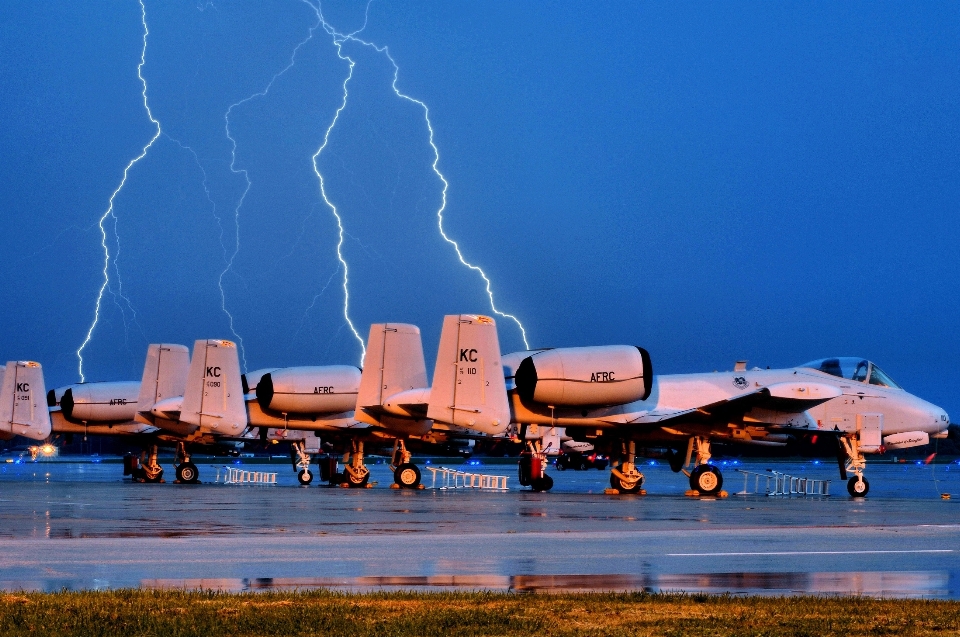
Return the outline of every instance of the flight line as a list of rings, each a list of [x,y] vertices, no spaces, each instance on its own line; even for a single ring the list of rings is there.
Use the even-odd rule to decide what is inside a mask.
[[[472,440],[523,442],[518,468],[519,484],[541,493],[553,488],[548,459],[565,451],[599,451],[611,454],[610,492],[621,494],[639,493],[646,479],[637,464],[637,448],[664,448],[672,471],[686,475],[692,492],[709,497],[722,492],[723,472],[711,459],[713,442],[776,447],[802,436],[834,439],[839,472],[853,498],[867,496],[866,455],[924,445],[947,436],[949,418],[944,410],[905,391],[873,361],[850,357],[825,358],[789,369],[749,369],[740,361],[731,372],[655,375],[650,354],[642,347],[623,345],[537,349],[501,355],[495,319],[481,315],[462,314],[445,316],[432,381],[428,383],[420,329],[404,323],[371,324],[362,368],[342,365],[266,368],[242,374],[236,345],[230,340],[198,339],[191,350],[180,344],[150,344],[141,381],[80,383],[46,391],[41,364],[28,361],[7,362],[0,384],[0,436],[46,440],[56,433],[124,437],[142,444],[143,454],[126,459],[125,472],[139,482],[162,482],[159,447],[174,447],[176,482],[196,483],[201,475],[190,454],[209,448],[236,450],[245,443],[287,442],[299,484],[310,485],[318,472],[322,482],[356,488],[369,486],[368,452],[389,448],[395,488],[421,489],[422,471],[412,460],[412,451]]]

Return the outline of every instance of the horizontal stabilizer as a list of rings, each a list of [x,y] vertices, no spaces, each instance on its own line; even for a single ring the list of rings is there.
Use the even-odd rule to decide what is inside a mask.
[[[42,369],[40,363],[25,361],[12,361],[6,363],[0,385],[0,432],[27,437],[36,440],[46,439],[51,434],[51,424]]]
[[[510,423],[510,413],[495,321],[490,317],[473,315],[447,315],[444,319],[427,416],[436,421],[464,427],[487,434],[501,434]]]

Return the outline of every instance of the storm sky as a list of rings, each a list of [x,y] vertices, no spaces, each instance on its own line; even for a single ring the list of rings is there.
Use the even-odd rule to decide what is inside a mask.
[[[522,321],[532,347],[625,343],[645,346],[661,374],[731,369],[737,358],[762,367],[790,366],[829,355],[870,357],[911,392],[960,413],[960,297],[960,8],[956,3],[400,2],[323,2],[327,27],[386,49],[398,66],[396,89],[428,106],[441,173],[449,183],[443,229],[490,278],[497,306]],[[360,346],[345,323],[337,221],[322,197],[312,158],[330,136],[316,162],[328,197],[342,218],[352,320],[364,339],[372,321],[419,324],[431,368],[444,313],[492,313],[481,276],[462,265],[436,225],[443,191],[423,107],[394,93],[394,69],[386,52],[329,34],[308,2],[144,1],[149,33],[142,70],[149,106],[163,133],[130,169],[106,223],[110,284],[84,357],[86,380],[139,379],[147,343],[242,337],[247,369],[303,364],[360,363]],[[0,15],[0,196],[3,312],[0,335],[1,360],[32,359],[44,364],[48,387],[79,381],[76,352],[92,323],[104,268],[99,222],[130,163],[157,132],[144,107],[138,71],[145,36],[140,3],[9,3]],[[524,348],[517,324],[498,316],[503,351]]]

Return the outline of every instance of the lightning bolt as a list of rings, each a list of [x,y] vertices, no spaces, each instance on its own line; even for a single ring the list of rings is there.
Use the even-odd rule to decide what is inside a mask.
[[[349,268],[342,251],[344,240],[344,229],[342,219],[335,204],[329,198],[325,189],[325,181],[318,167],[318,159],[329,143],[329,137],[348,101],[348,84],[353,75],[355,64],[354,60],[342,54],[342,42],[335,39],[334,43],[337,48],[337,54],[340,59],[348,62],[349,71],[343,83],[343,99],[325,133],[323,143],[312,157],[312,163],[313,169],[319,181],[320,193],[324,201],[330,209],[336,220],[338,229],[338,242],[336,248],[337,258],[343,271],[342,286],[344,293],[343,315],[346,322],[361,348],[361,366],[366,353],[364,341],[357,330],[349,315]],[[315,7],[319,19],[329,33],[329,26],[323,19],[319,7]]]
[[[227,308],[225,291],[223,287],[223,279],[232,269],[240,248],[239,222],[241,209],[245,199],[251,188],[253,183],[249,176],[249,171],[244,168],[236,168],[236,160],[237,143],[230,130],[230,117],[234,110],[253,100],[267,96],[277,79],[282,76],[295,66],[297,53],[312,39],[315,31],[322,22],[318,19],[317,23],[309,28],[307,37],[296,46],[291,54],[289,63],[274,75],[263,89],[244,98],[230,105],[224,115],[224,123],[225,133],[231,144],[231,159],[229,168],[232,173],[243,175],[246,185],[234,210],[234,243],[232,252],[227,256],[227,249],[223,239],[223,226],[218,215],[217,220],[221,230],[220,242],[222,247],[225,266],[221,272],[218,281],[221,297],[221,309],[228,317],[230,329],[238,343],[245,372],[247,369],[243,340],[235,328],[233,315]]]
[[[448,181],[439,169],[440,155],[434,137],[434,130],[426,103],[402,92],[398,89],[399,66],[391,55],[387,46],[378,46],[355,36],[366,28],[371,0],[367,4],[364,24],[360,29],[348,34],[341,34],[324,19],[320,5],[315,6],[306,0],[301,0],[314,8],[324,29],[332,38],[339,58],[348,62],[349,72],[343,84],[343,101],[326,132],[323,144],[313,156],[313,166],[319,180],[321,195],[336,218],[339,232],[339,241],[337,247],[337,255],[343,269],[344,309],[344,317],[363,348],[363,342],[349,317],[348,309],[349,305],[348,276],[347,264],[342,253],[344,234],[343,223],[336,207],[327,196],[323,177],[318,169],[317,160],[328,144],[330,133],[335,126],[341,112],[346,108],[348,99],[348,84],[353,75],[355,61],[343,53],[343,44],[348,41],[371,48],[388,59],[394,70],[391,88],[397,97],[417,105],[423,110],[425,123],[429,132],[429,144],[434,154],[432,169],[443,184],[441,204],[437,212],[438,228],[443,239],[453,247],[461,264],[479,274],[483,280],[492,311],[499,316],[512,320],[519,328],[525,347],[529,350],[529,344],[524,326],[516,316],[499,310],[496,306],[492,289],[492,282],[481,267],[466,260],[457,241],[448,236],[443,227],[443,214],[447,206]]]
[[[99,289],[95,307],[94,317],[83,341],[76,353],[78,360],[78,370],[81,382],[85,382],[83,351],[91,340],[100,316],[101,306],[105,293],[109,291],[119,306],[116,296],[123,298],[132,312],[133,309],[129,301],[122,293],[122,285],[116,263],[120,250],[119,236],[116,231],[117,218],[114,212],[115,199],[125,185],[131,169],[146,156],[149,150],[160,136],[162,131],[159,121],[154,118],[148,102],[147,93],[147,84],[142,72],[145,62],[149,32],[144,1],[140,0],[141,18],[144,31],[140,62],[137,68],[138,77],[142,85],[143,104],[149,119],[156,129],[154,134],[139,154],[129,162],[123,172],[122,180],[110,196],[108,208],[100,218],[98,223],[101,233],[101,244],[104,255],[103,282]],[[117,255],[112,259],[113,267],[117,274],[118,287],[115,293],[110,284],[110,274],[111,256],[107,241],[107,232],[105,224],[110,217],[114,220],[114,236],[117,243]]]

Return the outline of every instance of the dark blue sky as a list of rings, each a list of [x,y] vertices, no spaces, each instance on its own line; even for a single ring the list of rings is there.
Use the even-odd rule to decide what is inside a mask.
[[[445,229],[490,276],[499,307],[523,320],[532,346],[632,343],[648,348],[660,373],[729,369],[738,357],[760,366],[788,366],[831,354],[869,356],[910,390],[958,414],[960,285],[960,7],[953,3],[563,3],[461,2],[418,4],[377,0],[361,37],[386,46],[400,67],[398,89],[428,104],[448,190]],[[239,211],[240,250],[224,280],[225,301],[245,346],[248,367],[358,362],[359,349],[343,320],[335,219],[322,200],[311,160],[342,101],[347,66],[322,28],[297,52],[296,63],[262,95],[233,108],[230,121],[237,152],[234,167],[223,118],[229,106],[264,90],[317,20],[305,2],[145,2],[149,36],[144,69],[150,105],[165,134],[133,168],[115,203],[116,227],[107,225],[128,306],[122,314],[109,295],[85,356],[88,379],[139,378],[146,343],[232,336],[217,284],[234,246],[234,214],[249,175],[252,185]],[[30,358],[44,363],[50,386],[77,380],[76,352],[91,322],[103,267],[98,222],[126,167],[153,135],[136,78],[143,33],[138,2],[13,4],[0,15],[0,194],[3,316],[0,344],[3,359]],[[346,42],[342,52],[356,61],[348,101],[319,160],[329,197],[338,206],[347,234],[342,252],[350,267],[351,316],[363,335],[374,320],[420,324],[431,362],[443,313],[490,312],[480,277],[463,268],[436,228],[441,193],[422,109],[392,94],[390,60],[368,48]],[[362,27],[364,2],[324,3],[324,17],[343,33]],[[504,350],[522,348],[519,330],[500,319]]]

